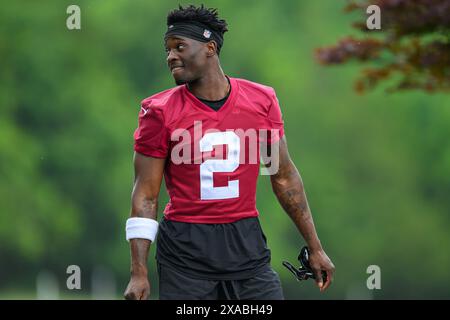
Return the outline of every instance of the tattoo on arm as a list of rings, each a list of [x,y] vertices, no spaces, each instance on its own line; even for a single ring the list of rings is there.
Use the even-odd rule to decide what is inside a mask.
[[[280,204],[293,221],[309,246],[315,248],[320,248],[320,242],[317,236],[314,224],[307,200],[303,184],[300,175],[295,166],[289,159],[284,164],[280,166],[279,172],[271,177],[272,186]]]
[[[131,259],[131,274],[134,275],[147,276],[147,264],[149,249],[152,241],[145,239],[130,239]],[[141,198],[132,202],[137,205],[133,205],[132,216],[139,217],[154,219],[157,220],[157,215],[158,203],[157,199]]]
[[[138,201],[139,202],[135,212],[135,216],[140,217],[155,219],[155,221],[157,217],[158,203],[157,199],[153,199],[143,198]]]

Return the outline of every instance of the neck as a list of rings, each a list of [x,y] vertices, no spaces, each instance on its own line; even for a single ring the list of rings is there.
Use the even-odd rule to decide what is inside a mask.
[[[223,71],[219,65],[218,68],[213,69],[195,81],[187,84],[189,91],[197,97],[206,100],[214,101],[219,100],[223,98],[228,94],[229,89],[229,84],[227,79]]]

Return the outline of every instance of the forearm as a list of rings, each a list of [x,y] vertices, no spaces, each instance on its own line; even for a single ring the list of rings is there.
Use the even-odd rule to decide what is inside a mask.
[[[280,204],[293,221],[309,247],[313,251],[322,250],[321,244],[316,232],[311,212],[307,200],[302,180],[298,171],[293,163],[292,163],[283,170],[281,170],[276,174],[271,177],[271,181],[273,190],[277,197]]]
[[[130,239],[131,259],[131,275],[137,276],[138,275],[147,276],[147,261],[149,249],[151,242],[150,240],[142,239]]]
[[[138,275],[147,276],[147,262],[149,250],[151,244],[151,240],[135,238],[130,240],[131,259],[131,275]],[[131,217],[136,217],[147,218],[157,220],[157,213],[158,203],[157,199],[150,199],[143,197],[138,197],[133,196],[131,215]]]

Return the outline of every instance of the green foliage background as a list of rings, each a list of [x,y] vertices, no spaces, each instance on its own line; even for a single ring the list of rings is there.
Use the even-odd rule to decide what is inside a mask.
[[[280,276],[288,299],[402,298],[450,298],[450,236],[448,232],[450,205],[450,99],[448,95],[413,92],[386,94],[382,88],[362,96],[353,93],[352,82],[358,71],[357,65],[325,69],[314,62],[313,48],[331,44],[344,35],[355,33],[350,23],[365,13],[347,15],[342,12],[343,2],[327,0],[321,1],[276,0],[228,1],[202,1],[209,7],[217,7],[230,26],[221,55],[222,66],[226,74],[274,86],[282,107],[290,153],[302,175],[321,241],[337,268],[335,282],[326,294],[320,294],[311,282],[298,283],[281,265],[282,259],[295,260],[303,240],[272,194],[268,177],[262,176],[259,181],[258,202],[262,224],[272,251],[272,264]],[[167,12],[178,5],[178,1],[123,0],[43,1],[14,1],[2,6],[0,16],[0,298],[35,298],[35,278],[42,269],[57,274],[64,297],[89,298],[89,277],[95,267],[100,265],[112,272],[117,282],[117,298],[125,288],[129,274],[129,249],[124,237],[124,223],[129,214],[133,176],[132,159],[132,139],[142,98],[175,85],[166,66],[162,40]],[[73,263],[82,268],[82,291],[73,293],[65,289],[66,267]],[[66,27],[66,8],[71,4],[80,5],[82,30],[69,31]],[[367,266],[380,265],[382,274],[382,290],[369,291],[366,287]],[[152,247],[149,265],[153,299],[157,297],[157,280]],[[162,208],[168,198],[163,190],[161,197]]]

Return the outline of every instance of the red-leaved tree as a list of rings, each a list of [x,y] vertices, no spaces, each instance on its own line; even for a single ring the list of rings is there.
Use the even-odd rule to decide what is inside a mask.
[[[364,14],[363,20],[354,23],[354,27],[367,34],[362,40],[349,37],[342,39],[334,46],[315,49],[315,58],[323,65],[336,65],[352,60],[373,64],[364,68],[361,75],[355,82],[355,89],[360,93],[373,88],[381,81],[391,79],[394,84],[388,87],[388,91],[392,91],[408,89],[418,89],[430,92],[439,91],[450,91],[450,0],[372,0],[368,1],[350,1],[345,8],[347,12],[358,10]],[[377,5],[381,10],[381,30],[368,30],[366,23],[366,8],[370,5]]]

